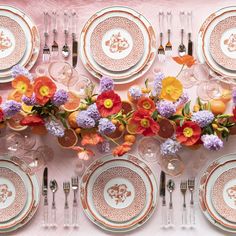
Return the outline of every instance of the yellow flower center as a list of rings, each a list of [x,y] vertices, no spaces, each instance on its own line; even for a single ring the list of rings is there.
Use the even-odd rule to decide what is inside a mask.
[[[140,122],[142,127],[146,128],[150,127],[150,125],[149,120],[144,118],[145,119],[140,120],[142,121]]]
[[[188,127],[186,127],[183,131],[184,136],[187,137],[191,137],[193,134],[193,129]]]
[[[144,101],[142,105],[144,109],[149,110],[151,108],[151,104],[149,102],[145,101],[145,103]]]
[[[106,99],[104,102],[104,103],[105,108],[109,108],[108,109],[113,107],[113,103],[111,99]]]
[[[174,86],[170,85],[166,87],[166,92],[169,96],[170,95],[174,92],[175,87],[174,89]]]
[[[16,87],[17,91],[18,91],[22,93],[25,93],[27,90],[27,85],[23,82],[19,82],[17,85],[17,89]]]
[[[44,85],[44,86],[41,87],[39,91],[42,96],[46,96],[49,95],[50,90],[49,87]]]

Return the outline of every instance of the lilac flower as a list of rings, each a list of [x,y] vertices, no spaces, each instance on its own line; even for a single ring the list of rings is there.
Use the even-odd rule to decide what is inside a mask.
[[[214,115],[211,111],[203,110],[201,111],[199,111],[192,114],[192,121],[196,122],[201,128],[205,127],[210,124],[211,124],[214,119]]]
[[[223,141],[217,136],[212,134],[210,135],[206,134],[208,135],[203,135],[201,138],[201,139],[203,142],[204,147],[209,150],[217,151],[221,149],[223,146]]]
[[[30,80],[32,81],[33,79],[33,77],[31,73],[29,73],[29,71],[25,68],[19,65],[14,65],[16,66],[13,66],[11,70],[12,76],[12,77],[16,78],[18,75],[22,75],[26,77]]]
[[[65,130],[63,126],[59,123],[53,120],[50,120],[46,122],[45,125],[46,128],[48,132],[54,136],[59,137],[60,137],[64,136],[64,132]]]
[[[129,93],[131,97],[135,100],[137,100],[142,97],[142,93],[141,88],[140,88],[137,86],[131,86],[129,89]]]
[[[30,97],[28,97],[24,95],[22,97],[22,102],[29,106],[33,106],[37,104],[35,94],[33,93],[34,94]]]
[[[20,112],[21,108],[21,103],[17,102],[13,100],[10,100],[6,101],[4,104],[3,102],[2,109],[5,116],[6,117],[8,118],[13,116],[19,112]]]
[[[76,121],[79,127],[87,129],[94,128],[95,126],[95,120],[88,115],[87,111],[81,111],[80,113],[79,111],[78,117],[77,115]]]
[[[65,90],[61,89],[57,91],[54,95],[52,99],[52,103],[56,106],[60,106],[66,103],[68,99],[68,94]]]
[[[168,118],[173,115],[176,111],[176,106],[172,102],[164,100],[162,100],[158,103],[157,104],[157,109],[161,116],[166,117],[164,118]]]
[[[110,152],[110,142],[107,140],[103,141],[105,142],[100,143],[97,145],[97,149],[102,153],[106,153]]]
[[[103,118],[99,120],[98,130],[101,134],[106,135],[108,135],[112,133],[116,130],[116,126],[108,119],[107,118]]]
[[[232,96],[234,105],[236,105],[236,89],[234,89],[232,93]]]
[[[166,141],[161,144],[161,153],[163,156],[168,155],[173,155],[177,153],[181,148],[181,144],[179,142],[172,139],[168,138]]]
[[[158,72],[155,76],[153,83],[152,94],[153,96],[157,96],[160,92],[162,88],[162,81],[165,77],[163,73],[162,72]]]
[[[94,102],[94,104],[90,105],[87,110],[87,112],[88,116],[89,116],[95,120],[96,121],[97,121],[101,118],[100,115],[100,114],[97,108],[97,106]]]
[[[114,84],[112,79],[108,77],[103,76],[101,79],[100,84],[100,91],[101,93],[109,90],[113,90],[114,88]]]
[[[189,97],[187,93],[185,92],[183,92],[183,93],[178,100],[174,103],[176,107],[177,107],[181,106],[185,104],[189,101]]]

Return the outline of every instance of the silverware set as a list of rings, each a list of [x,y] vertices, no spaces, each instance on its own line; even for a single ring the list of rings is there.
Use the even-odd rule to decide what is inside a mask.
[[[71,50],[69,40],[70,36],[69,35],[71,30],[72,46],[72,64],[74,68],[76,67],[78,58],[78,51],[77,30],[77,26],[78,16],[76,12],[69,13],[65,11],[63,14],[63,29],[64,43],[61,49],[57,41],[58,37],[59,18],[59,14],[55,11],[53,11],[50,15],[49,12],[44,12],[44,45],[42,53],[43,55],[43,62],[45,63],[49,63],[51,59],[55,59],[59,56],[61,51],[61,53],[62,57],[66,60],[70,57],[71,53]],[[50,33],[52,33],[52,43],[50,48],[49,43]]]
[[[43,175],[42,191],[43,199],[44,197],[43,207],[44,205],[43,211],[44,209],[43,216],[43,226],[46,228],[50,227],[54,228],[57,227],[57,217],[56,196],[56,192],[58,191],[59,187],[57,181],[54,179],[50,181],[49,186],[48,185],[48,169],[49,168],[45,167]],[[67,228],[71,226],[75,227],[76,229],[79,225],[78,224],[78,202],[77,195],[79,187],[79,182],[78,177],[71,177],[71,182],[67,181],[63,182],[63,191],[65,196],[64,209],[64,227]],[[51,214],[49,220],[48,188],[50,188],[52,195]],[[71,190],[73,191],[73,202],[72,209],[70,212],[70,207],[68,198]],[[72,214],[72,218],[71,220],[71,216]]]

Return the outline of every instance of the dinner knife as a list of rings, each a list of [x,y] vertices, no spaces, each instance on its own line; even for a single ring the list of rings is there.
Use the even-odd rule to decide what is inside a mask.
[[[192,57],[193,53],[193,48],[192,33],[192,12],[188,12],[187,15],[188,31],[188,55],[191,55]]]
[[[162,199],[161,210],[162,224],[161,222],[162,227],[166,227],[167,225],[167,215],[166,200],[165,195],[166,197],[166,177],[165,172],[161,171],[160,178],[160,196]]]
[[[43,220],[43,226],[46,227],[47,227],[49,222],[48,219],[48,169],[46,166],[43,173],[43,179],[42,190],[42,194],[44,198],[44,202],[43,205],[44,203],[43,209],[44,207]]]
[[[78,42],[76,38],[77,32],[77,15],[75,11],[73,11],[72,14],[72,64],[73,68],[75,68],[77,64],[78,56]]]

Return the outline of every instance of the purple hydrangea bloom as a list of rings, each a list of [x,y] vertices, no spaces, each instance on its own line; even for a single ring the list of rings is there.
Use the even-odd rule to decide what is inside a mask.
[[[68,99],[68,95],[67,91],[66,91],[62,89],[61,89],[57,91],[54,95],[52,99],[52,103],[56,106],[60,106],[65,104],[66,103]]]
[[[206,134],[208,135],[203,135],[201,138],[201,139],[203,142],[204,147],[209,150],[217,151],[221,149],[223,146],[223,141],[217,136],[212,134],[210,135]]]
[[[105,142],[100,143],[97,145],[97,149],[102,153],[106,153],[110,152],[110,142],[107,140],[103,141]]]
[[[165,77],[163,73],[162,72],[158,72],[155,76],[153,83],[152,94],[153,96],[157,96],[160,92],[162,88],[162,81]]]
[[[88,116],[89,116],[95,120],[96,121],[97,121],[101,118],[100,115],[100,114],[97,108],[97,106],[94,102],[94,104],[90,105],[87,110],[87,112]]]
[[[21,108],[21,103],[17,102],[13,100],[10,100],[6,101],[4,104],[3,102],[2,108],[4,115],[8,118],[13,116],[19,112],[20,112]]]
[[[189,97],[187,93],[185,92],[183,92],[183,93],[180,97],[175,103],[176,108],[177,107],[181,106],[185,104],[189,101]]]
[[[135,100],[137,100],[142,97],[142,93],[141,88],[140,88],[137,86],[133,86],[129,88],[129,92],[131,97]]]
[[[46,122],[45,125],[46,128],[48,132],[54,136],[59,137],[60,137],[64,136],[64,132],[65,130],[63,126],[59,123],[53,120],[50,120]]]
[[[116,126],[108,119],[107,118],[103,118],[99,120],[98,130],[101,134],[106,135],[108,135],[112,133],[116,130]]]
[[[23,101],[26,105],[30,106],[33,106],[37,104],[35,94],[33,93],[34,94],[30,97],[28,97],[24,95],[22,97],[22,103]]]
[[[14,65],[16,66],[13,66],[11,70],[12,76],[12,77],[16,78],[18,75],[22,75],[27,77],[28,79],[32,81],[33,79],[33,77],[31,73],[29,73],[29,71],[25,68],[19,65]]]
[[[234,89],[232,93],[232,96],[234,105],[236,105],[236,89]]]
[[[168,118],[173,115],[176,111],[176,107],[174,103],[169,101],[163,100],[157,103],[157,109],[161,116],[166,117],[164,118]]]
[[[182,147],[180,143],[179,142],[172,139],[168,138],[166,141],[161,144],[161,150],[160,150],[162,155],[164,156],[167,155],[173,155],[177,153],[181,148]]]
[[[114,88],[114,84],[112,79],[108,77],[103,76],[101,79],[100,84],[100,91],[101,93],[106,91],[113,90]]]
[[[214,119],[214,115],[211,111],[205,110],[201,110],[203,111],[199,111],[192,114],[192,121],[196,122],[201,128],[205,127],[211,123]]]
[[[87,111],[81,111],[80,113],[79,111],[78,117],[77,115],[76,121],[79,127],[87,129],[94,128],[95,126],[95,120],[88,115]]]

